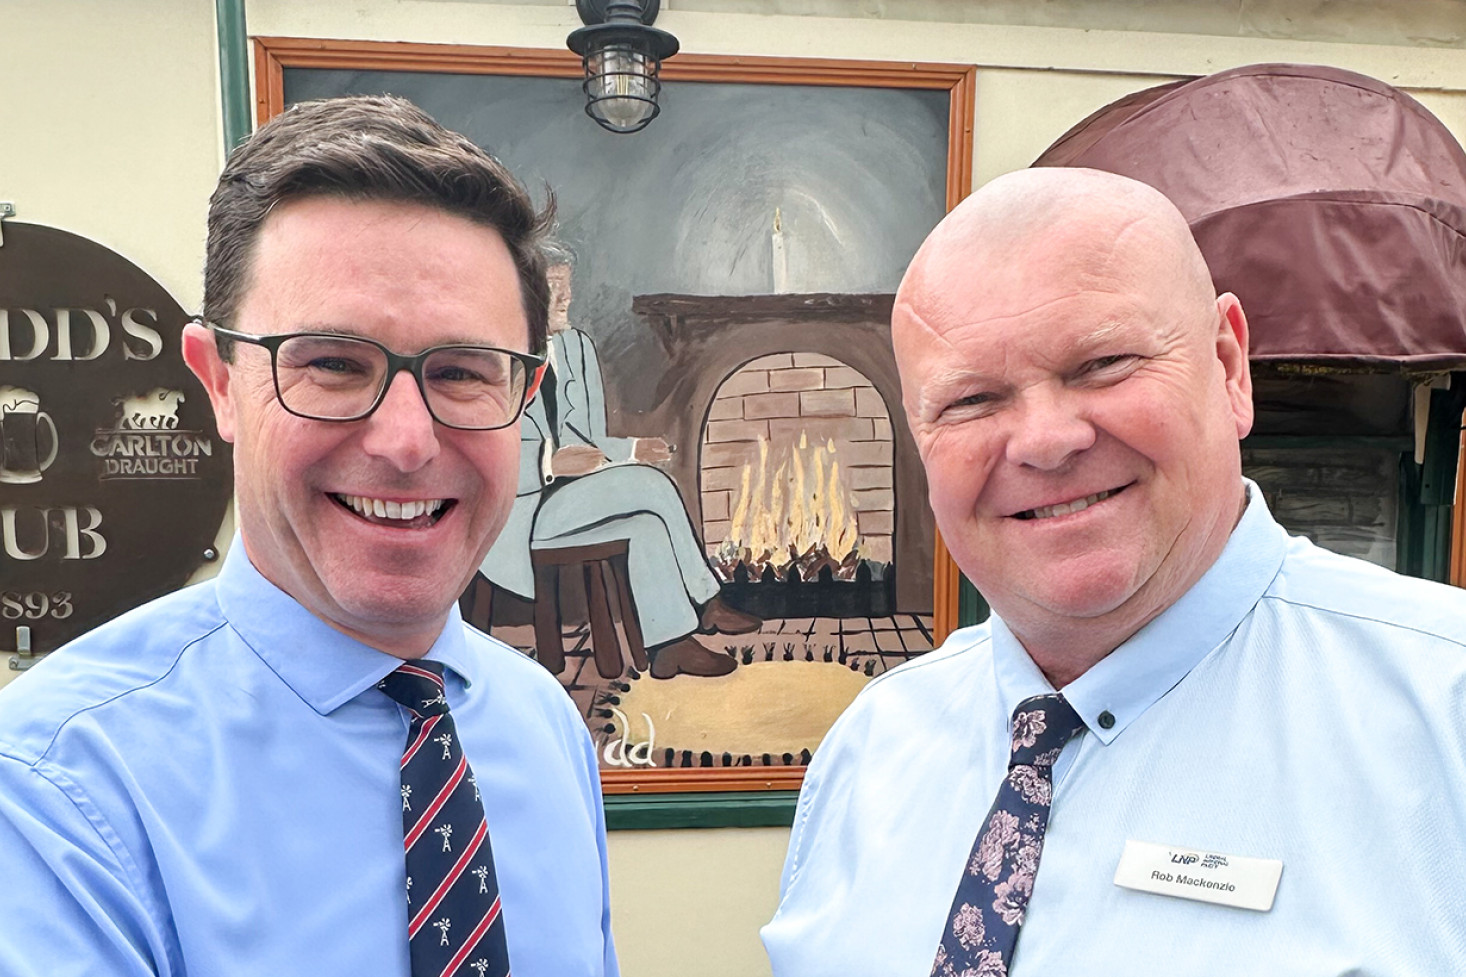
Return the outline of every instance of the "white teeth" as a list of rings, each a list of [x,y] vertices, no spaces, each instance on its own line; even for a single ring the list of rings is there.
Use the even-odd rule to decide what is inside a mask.
[[[420,500],[401,502],[349,495],[335,495],[337,499],[362,516],[383,520],[411,521],[429,513],[435,513],[445,504],[442,499]]]
[[[1088,507],[1113,495],[1114,491],[1105,491],[1063,504],[1039,507],[1020,514],[1022,518],[1040,519],[1069,514],[1081,511]]]

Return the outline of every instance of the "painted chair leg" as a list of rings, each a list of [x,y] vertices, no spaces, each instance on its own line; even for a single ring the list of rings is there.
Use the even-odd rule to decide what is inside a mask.
[[[621,649],[610,608],[608,586],[601,561],[597,560],[584,563],[584,578],[593,645],[593,651],[598,673],[604,678],[616,678],[622,673],[624,666]]]
[[[628,647],[634,666],[642,672],[647,672],[650,666],[636,609],[629,588],[628,557],[624,554],[611,557],[610,562],[612,576],[615,586],[615,594],[618,600],[621,619]]]
[[[538,660],[553,674],[558,674],[566,668],[559,609],[559,575],[557,566],[548,565],[535,567],[534,629]]]

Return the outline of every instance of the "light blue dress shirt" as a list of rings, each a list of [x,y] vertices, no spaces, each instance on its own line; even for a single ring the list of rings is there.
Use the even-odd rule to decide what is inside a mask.
[[[374,686],[400,662],[328,627],[255,572],[237,538],[217,579],[150,603],[73,642],[0,691],[0,973],[7,977],[336,975],[362,977],[409,974],[399,767],[408,728],[407,714]],[[447,697],[485,805],[515,977],[615,977],[617,969],[610,931],[606,852],[597,768],[585,725],[558,683],[534,661],[464,625],[455,610],[427,657],[447,665]]]
[[[1087,725],[1056,763],[1054,803],[1035,886],[1013,963],[1015,975],[1301,975],[1466,975],[1466,592],[1399,576],[1288,536],[1272,519],[1254,485],[1250,503],[1219,560],[1181,600],[1062,691]],[[783,876],[781,907],[762,933],[777,977],[927,977],[961,872],[1006,769],[1011,711],[1022,699],[1053,690],[1009,630],[995,620],[956,632],[940,649],[872,681],[826,737],[805,778]],[[1283,861],[1272,911],[1260,912],[1135,891],[1112,883],[1126,839]]]

